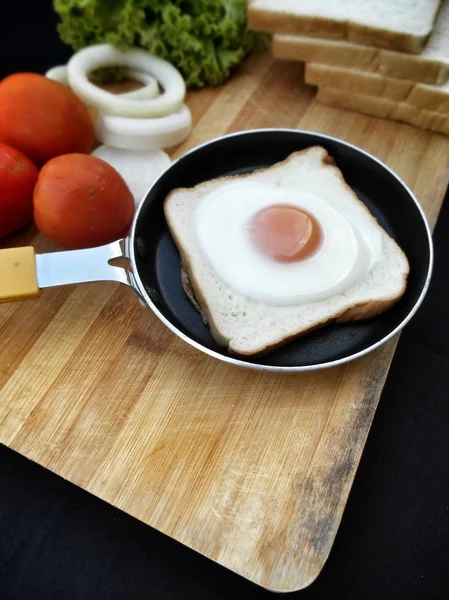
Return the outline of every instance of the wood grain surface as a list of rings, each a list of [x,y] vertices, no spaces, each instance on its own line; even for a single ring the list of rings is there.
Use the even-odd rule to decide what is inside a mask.
[[[255,372],[224,364],[199,353],[172,334],[126,289],[107,282],[44,290],[39,300],[0,305],[0,442],[228,568],[271,590],[290,591],[305,587],[317,577],[331,549],[396,345],[396,338],[368,356],[347,365],[320,372],[292,375]],[[171,154],[176,157],[197,144],[227,132],[264,127],[285,127],[311,130],[335,136],[359,146],[384,161],[402,177],[419,198],[433,227],[449,177],[449,146],[447,138],[408,126],[319,105],[314,99],[314,89],[303,84],[303,70],[300,64],[275,62],[266,54],[251,57],[234,77],[222,87],[189,93],[188,100],[196,126],[188,141]],[[56,249],[31,227],[3,243],[10,246],[33,242],[38,252]]]

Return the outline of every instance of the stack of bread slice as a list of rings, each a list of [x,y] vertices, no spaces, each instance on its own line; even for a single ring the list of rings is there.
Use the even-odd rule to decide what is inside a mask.
[[[317,99],[323,103],[379,117],[393,119],[449,135],[449,0],[249,0],[248,20],[250,29],[274,32],[273,53],[276,58],[306,62],[305,77],[307,83],[318,86]]]

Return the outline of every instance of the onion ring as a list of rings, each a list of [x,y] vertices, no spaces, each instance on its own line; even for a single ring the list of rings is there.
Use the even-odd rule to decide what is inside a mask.
[[[189,108],[184,103],[178,111],[167,116],[155,119],[145,119],[118,117],[100,113],[97,117],[95,124],[96,139],[103,144],[112,147],[133,150],[152,150],[168,148],[179,144],[187,138],[192,129],[192,120]]]
[[[101,44],[88,47],[78,52],[70,59],[67,67],[69,84],[73,91],[87,103],[108,114],[126,117],[163,117],[179,109],[183,102],[186,90],[184,81],[178,70],[168,62],[139,49],[135,49],[122,52],[107,44]],[[146,73],[156,78],[164,89],[163,93],[154,98],[134,98],[113,94],[99,88],[90,82],[87,75],[91,71],[97,68],[107,66],[121,66]]]
[[[154,77],[145,73],[144,72],[130,69],[125,69],[124,74],[131,79],[135,80],[144,84],[144,87],[131,91],[120,94],[120,97],[133,98],[153,98],[159,94],[159,89],[158,84]],[[56,66],[48,70],[45,75],[46,77],[69,87],[68,72],[67,65]]]
[[[56,66],[48,70],[45,74],[46,77],[53,80],[58,82],[68,87],[69,86],[68,77],[67,66],[62,65],[60,66]]]
[[[160,150],[156,151],[142,151],[124,150],[103,145],[96,148],[91,154],[109,163],[112,167],[116,169],[126,182],[134,198],[136,208],[141,202],[149,189],[157,178],[168,168],[171,163],[170,159],[166,153]]]
[[[157,81],[154,77],[143,72],[129,69],[125,69],[124,74],[131,79],[144,84],[144,86],[135,90],[119,94],[119,97],[124,98],[153,98],[159,94],[159,89]]]

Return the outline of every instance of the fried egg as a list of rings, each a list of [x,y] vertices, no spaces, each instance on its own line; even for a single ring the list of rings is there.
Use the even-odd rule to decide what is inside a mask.
[[[327,197],[325,191],[317,195],[302,191],[297,187],[281,186],[271,183],[236,181],[229,180],[206,196],[197,208],[195,218],[196,235],[200,249],[218,276],[232,289],[256,301],[282,306],[313,302],[344,293],[364,278],[382,251],[382,237],[378,228],[373,226],[372,216],[362,204]]]

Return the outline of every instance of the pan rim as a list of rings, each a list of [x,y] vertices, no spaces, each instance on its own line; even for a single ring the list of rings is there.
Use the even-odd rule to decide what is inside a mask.
[[[421,305],[429,289],[434,263],[434,252],[432,234],[427,218],[421,205],[411,190],[399,176],[383,162],[359,147],[338,138],[312,131],[287,128],[260,128],[229,133],[212,139],[194,147],[176,159],[153,183],[147,191],[135,214],[127,243],[126,252],[132,265],[134,286],[144,302],[164,325],[182,340],[201,352],[216,359],[236,366],[258,371],[296,373],[322,370],[339,366],[363,357],[377,349],[398,334],[411,320]],[[338,359],[310,365],[299,365],[285,366],[262,364],[255,362],[249,362],[242,358],[222,354],[203,345],[184,333],[166,317],[162,314],[148,294],[137,270],[135,251],[135,237],[137,222],[150,192],[161,178],[180,161],[202,149],[226,139],[247,135],[262,134],[267,133],[287,133],[300,134],[307,137],[318,137],[344,146],[364,155],[389,173],[405,190],[415,205],[421,218],[426,232],[429,254],[429,259],[425,281],[419,296],[408,313],[395,328],[376,342],[361,350]]]

